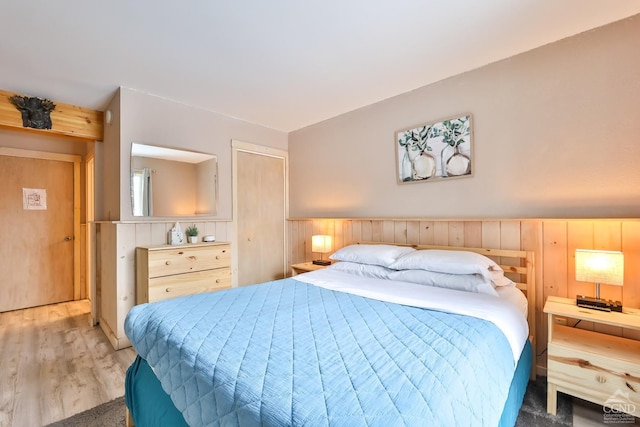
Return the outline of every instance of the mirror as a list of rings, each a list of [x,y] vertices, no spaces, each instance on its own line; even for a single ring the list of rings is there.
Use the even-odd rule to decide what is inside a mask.
[[[131,148],[131,195],[133,216],[160,217],[215,215],[217,210],[218,193],[217,170],[217,159],[215,155],[199,152],[142,144],[133,142]]]

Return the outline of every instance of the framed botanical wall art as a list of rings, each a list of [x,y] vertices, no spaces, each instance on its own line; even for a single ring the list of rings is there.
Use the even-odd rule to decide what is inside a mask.
[[[467,114],[462,116],[419,126],[396,132],[396,158],[398,182],[403,183],[439,180],[472,176],[473,166],[471,115]]]

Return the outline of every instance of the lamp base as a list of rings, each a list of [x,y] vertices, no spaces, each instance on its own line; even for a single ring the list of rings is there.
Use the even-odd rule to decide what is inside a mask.
[[[607,300],[588,296],[580,295],[576,295],[576,303],[579,307],[591,309],[608,312],[614,311],[615,312],[622,312],[622,305],[620,301]]]
[[[327,266],[331,265],[331,261],[327,260],[313,260],[312,263],[316,265]]]

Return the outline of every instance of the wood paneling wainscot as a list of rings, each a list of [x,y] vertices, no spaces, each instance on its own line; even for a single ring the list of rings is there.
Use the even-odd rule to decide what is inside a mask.
[[[167,233],[174,225],[176,221],[116,222],[95,222],[96,232],[96,256],[97,272],[95,277],[96,297],[96,313],[92,313],[93,318],[99,319],[100,326],[115,349],[130,348],[131,344],[124,331],[124,319],[136,302],[136,248],[142,246],[153,246],[166,244]],[[232,237],[232,221],[188,221],[180,221],[183,230],[194,223],[202,233],[201,236],[214,235],[217,241],[230,241]],[[186,244],[176,247],[187,247],[190,245]]]
[[[416,219],[289,219],[288,224],[288,266],[319,258],[321,254],[311,253],[311,236],[315,234],[328,234],[334,237],[334,251],[351,242],[362,241],[492,248],[534,251],[535,256],[536,300],[536,335],[539,374],[546,375],[547,316],[543,315],[544,302],[548,296],[575,298],[577,293],[595,295],[594,285],[575,281],[574,253],[576,248],[621,250],[625,257],[625,278],[623,287],[602,285],[602,298],[621,300],[625,307],[640,308],[640,220],[634,219]],[[580,321],[578,328],[631,337],[640,338],[638,331]]]

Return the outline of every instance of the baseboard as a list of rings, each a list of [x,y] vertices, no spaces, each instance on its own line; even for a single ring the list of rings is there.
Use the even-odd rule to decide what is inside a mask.
[[[120,350],[126,348],[133,346],[132,345],[129,339],[125,337],[123,338],[118,338],[108,325],[106,321],[101,317],[99,324],[100,327],[115,350]]]

